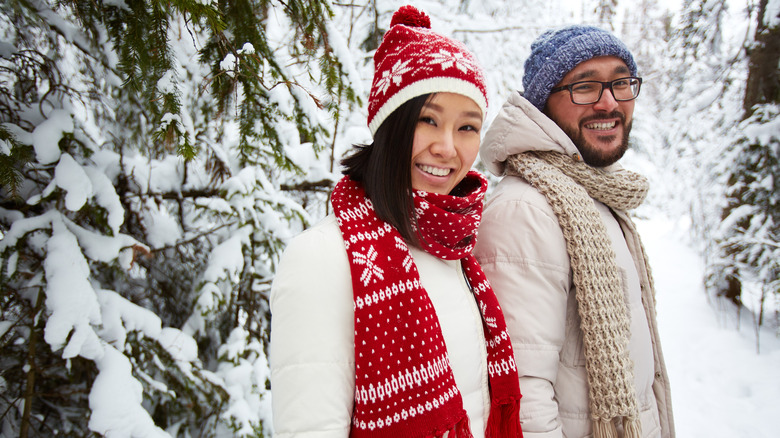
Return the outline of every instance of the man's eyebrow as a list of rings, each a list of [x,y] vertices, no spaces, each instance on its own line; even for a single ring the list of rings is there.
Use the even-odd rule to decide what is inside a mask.
[[[595,70],[587,70],[577,74],[572,78],[572,82],[575,82],[580,80],[592,78],[596,74]]]
[[[591,69],[592,70],[587,70],[577,74],[572,78],[572,82],[588,79],[593,77],[597,74],[595,70]],[[623,65],[616,67],[613,72],[615,74],[630,74],[630,71],[627,66]]]

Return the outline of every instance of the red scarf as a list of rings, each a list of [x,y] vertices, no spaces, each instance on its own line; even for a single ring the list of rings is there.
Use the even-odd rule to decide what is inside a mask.
[[[362,185],[344,176],[333,191],[332,202],[350,262],[354,298],[355,336],[355,374],[356,384],[351,437],[439,437],[449,432],[449,437],[471,437],[467,415],[452,373],[446,347],[434,308],[420,281],[419,273],[406,243],[395,228],[377,217],[370,200],[366,198]],[[461,260],[466,276],[483,317],[483,327],[486,338],[491,404],[486,433],[487,438],[522,437],[519,420],[520,391],[515,361],[503,315],[492,288],[472,253],[481,216],[487,181],[478,172],[470,171],[459,187],[474,187],[462,197],[417,191],[413,194],[420,246],[431,254],[444,260]]]

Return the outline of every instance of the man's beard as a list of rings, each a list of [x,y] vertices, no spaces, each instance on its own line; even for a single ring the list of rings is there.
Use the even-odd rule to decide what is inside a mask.
[[[628,148],[629,136],[633,122],[626,124],[624,115],[616,110],[606,115],[602,115],[592,116],[582,120],[576,129],[560,124],[557,120],[556,122],[572,141],[579,151],[585,163],[595,167],[606,167],[618,161],[624,155]],[[604,150],[593,145],[586,140],[583,131],[582,127],[586,124],[596,120],[601,120],[607,118],[619,118],[621,125],[624,129],[620,145],[616,149],[610,150]],[[616,135],[610,135],[608,136],[600,136],[599,139],[609,143],[615,141]]]

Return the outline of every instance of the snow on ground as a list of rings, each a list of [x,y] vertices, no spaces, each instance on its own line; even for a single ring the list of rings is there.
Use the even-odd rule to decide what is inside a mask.
[[[685,244],[688,233],[685,224],[656,216],[648,220],[636,221],[648,253],[656,284],[658,317],[661,339],[672,386],[672,399],[677,435],[681,438],[724,438],[729,437],[772,438],[780,436],[780,341],[769,329],[760,334],[760,354],[756,353],[755,331],[745,317],[738,331],[734,309],[719,311],[703,291],[703,269],[700,256]]]

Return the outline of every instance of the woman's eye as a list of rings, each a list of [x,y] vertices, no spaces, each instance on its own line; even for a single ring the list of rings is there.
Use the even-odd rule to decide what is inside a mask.
[[[465,131],[472,131],[478,133],[479,133],[479,128],[473,125],[465,125],[461,127],[460,130]]]
[[[425,116],[421,116],[419,120],[420,122],[428,124],[435,126],[436,124],[436,123],[433,118]]]

